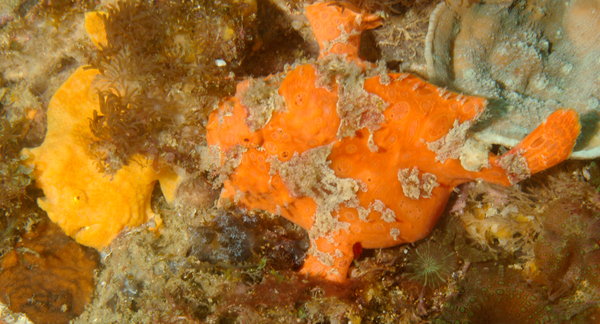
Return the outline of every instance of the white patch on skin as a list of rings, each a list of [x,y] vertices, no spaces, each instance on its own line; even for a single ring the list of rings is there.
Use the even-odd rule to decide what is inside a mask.
[[[473,139],[469,138],[465,142],[461,151],[460,156],[461,165],[465,170],[473,172],[477,172],[484,168],[490,168],[489,158],[489,146],[483,143]]]
[[[234,146],[224,153],[224,158],[222,158],[221,151],[218,146],[211,146],[208,152],[200,152],[202,153],[207,153],[201,155],[207,157],[211,157],[215,160],[208,162],[207,167],[216,167],[213,172],[218,175],[212,182],[214,186],[221,186],[241,163],[243,154],[247,151],[246,147],[240,144]],[[219,160],[219,164],[215,163]],[[220,164],[220,167],[216,166]]]
[[[437,178],[434,174],[428,173],[423,173],[421,181],[419,178],[419,172],[417,167],[411,168],[400,169],[398,173],[398,179],[401,183],[405,196],[413,200],[417,200],[421,197],[426,198],[430,198],[435,187],[439,186],[439,183],[437,183]]]
[[[358,216],[361,221],[363,221],[368,222],[368,216],[371,211],[371,210],[369,207],[368,209],[361,206],[356,208],[358,212]]]
[[[498,166],[505,170],[511,184],[514,184],[529,177],[531,174],[527,163],[526,158],[521,155],[521,150],[513,154],[508,154],[503,156],[499,158],[498,162]]]
[[[401,183],[404,195],[409,198],[414,200],[418,200],[420,196],[420,181],[418,178],[418,168],[414,167],[411,172],[411,168],[400,169],[398,175],[398,179]]]
[[[467,121],[461,124],[458,123],[458,120],[455,120],[452,129],[443,137],[433,142],[427,143],[428,149],[436,153],[436,162],[444,163],[448,159],[459,159],[466,140],[467,132],[473,123],[471,121]]]
[[[360,202],[357,197],[355,197],[345,202],[346,207],[353,208],[358,208],[360,206]]]
[[[333,241],[332,236],[342,230],[349,230],[350,223],[339,221],[338,217],[332,214],[343,203],[353,204],[360,186],[357,180],[350,178],[338,178],[329,166],[330,162],[327,158],[331,152],[332,145],[326,145],[305,151],[301,154],[295,153],[289,161],[281,162],[277,156],[270,157],[268,161],[271,165],[270,175],[279,174],[292,197],[311,197],[317,205],[316,211],[313,216],[314,224],[309,231],[310,238],[327,237],[329,241]]]
[[[396,221],[396,217],[395,213],[392,209],[388,208],[386,208],[381,214],[381,219],[386,222],[391,223]]]
[[[350,223],[344,222],[339,221],[338,218],[333,216],[331,212],[326,212],[321,209],[318,205],[317,210],[314,216],[315,224],[309,229],[309,236],[312,238],[326,237],[331,244],[335,243],[334,239],[332,234],[336,234],[341,230],[349,231]]]
[[[396,217],[395,212],[391,209],[386,207],[384,203],[380,200],[376,200],[369,206],[371,207],[376,211],[380,213],[381,215],[381,219],[386,222],[390,223],[396,221]]]
[[[323,252],[317,249],[315,241],[311,241],[310,247],[307,253],[314,256],[320,262],[324,265],[329,267],[333,267],[334,265],[334,260],[335,262],[334,256],[333,256],[328,253]]]
[[[338,258],[342,258],[344,256],[342,252],[338,249],[336,249],[334,253],[334,257]]]
[[[385,204],[380,200],[376,199],[375,201],[371,203],[370,207],[371,207],[376,211],[380,212],[381,214],[385,208]]]
[[[344,24],[343,23],[337,26],[337,27],[341,32],[341,34],[336,38],[332,40],[323,42],[323,48],[322,52],[325,53],[329,53],[334,45],[338,43],[342,44],[347,45],[348,42],[351,36],[360,35],[361,32],[357,30],[353,30],[349,33],[347,32]],[[357,16],[360,17],[360,15]]]
[[[369,138],[368,136],[367,146],[371,152],[376,153],[374,152],[378,152],[378,147],[374,141],[372,132],[371,134],[370,132]]]
[[[318,62],[316,66],[318,73],[318,77],[316,83],[316,87],[324,87],[329,90],[335,82],[338,86],[338,99],[336,105],[336,110],[341,120],[336,137],[339,139],[355,136],[355,132],[363,128],[367,128],[371,133],[380,128],[381,124],[385,123],[385,117],[383,113],[389,104],[377,95],[364,91],[365,74],[362,69],[354,62],[348,62],[343,56],[335,54],[331,54]],[[372,151],[377,147],[372,143],[369,147]]]
[[[262,129],[268,122],[274,112],[287,111],[287,107],[285,99],[277,92],[281,82],[278,78],[272,78],[266,81],[259,79],[249,79],[248,86],[244,92],[240,96],[240,103],[247,109],[248,115],[245,120],[246,124],[252,132]]]
[[[433,189],[438,186],[439,186],[439,183],[437,183],[437,177],[433,174],[427,173],[423,173],[422,178],[421,185],[422,197],[426,198],[430,198],[432,194]]]
[[[341,275],[337,269],[336,268],[332,268],[328,270],[327,273],[328,276],[334,275],[335,276],[339,276]]]
[[[225,101],[223,105],[224,109],[219,109],[218,112],[218,118],[219,124],[218,122],[219,128],[224,122],[224,117],[234,116],[233,115],[233,110],[234,106],[232,102],[230,101]]]

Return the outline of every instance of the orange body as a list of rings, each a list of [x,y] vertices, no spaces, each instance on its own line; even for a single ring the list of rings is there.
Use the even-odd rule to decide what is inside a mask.
[[[109,244],[124,229],[141,225],[154,216],[150,204],[151,195],[156,181],[160,181],[162,190],[168,200],[172,201],[175,188],[180,178],[166,167],[157,172],[151,167],[151,163],[143,156],[136,156],[134,161],[111,176],[99,172],[96,164],[97,160],[89,149],[90,144],[96,140],[89,125],[95,110],[100,111],[98,93],[92,82],[101,73],[96,69],[79,67],[61,86],[51,98],[47,112],[48,123],[46,136],[42,145],[32,149],[24,149],[21,154],[24,158],[23,163],[32,169],[38,187],[43,189],[45,197],[38,199],[38,205],[47,212],[50,219],[61,227],[66,234],[72,237],[79,243],[100,250]],[[98,13],[88,13],[86,17],[86,27],[95,43],[107,42],[104,27]]]
[[[485,99],[461,95],[442,90],[414,76],[406,74],[386,74],[390,81],[382,84],[380,76],[362,77],[362,88],[367,94],[385,102],[384,119],[373,126],[356,129],[353,136],[338,136],[342,118],[339,113],[340,88],[337,83],[321,87],[318,63],[299,66],[286,75],[276,93],[285,99],[286,109],[274,112],[264,127],[252,132],[248,126],[249,109],[241,101],[247,85],[240,85],[236,97],[227,99],[210,117],[207,136],[209,145],[219,147],[222,157],[235,148],[242,148],[239,164],[227,175],[221,197],[228,198],[249,209],[262,209],[284,217],[308,230],[311,238],[311,248],[302,271],[336,281],[344,281],[353,256],[352,245],[359,243],[365,248],[382,248],[419,240],[428,235],[443,212],[452,190],[461,183],[478,179],[505,185],[520,180],[520,176],[541,171],[569,157],[580,129],[577,113],[572,110],[559,110],[515,148],[501,157],[488,156],[487,166],[477,171],[466,171],[458,158],[440,158],[440,153],[431,144],[451,142],[449,136],[466,123],[477,118],[485,108]],[[328,147],[327,163],[337,179],[349,179],[360,185],[352,197],[325,211],[326,217],[318,216],[322,203],[310,195],[299,195],[290,188],[290,174],[283,174],[272,164],[282,165],[322,147]],[[339,24],[344,19],[356,22],[359,14],[336,5],[321,3],[307,7],[307,14],[322,50],[319,60],[327,57],[324,47],[335,48],[334,55],[346,50],[346,59],[364,70],[368,64],[359,60],[353,40],[337,46],[335,42],[341,42]],[[357,116],[357,125],[368,124],[367,120],[378,113],[370,111]],[[376,20],[369,15],[365,25],[355,25],[357,31],[379,25]],[[324,219],[330,223],[325,233],[315,231],[313,227]],[[352,38],[360,33],[345,30]]]

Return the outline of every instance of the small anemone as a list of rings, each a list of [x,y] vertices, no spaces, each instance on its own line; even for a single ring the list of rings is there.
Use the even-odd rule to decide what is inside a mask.
[[[441,244],[430,241],[427,242],[410,251],[407,256],[408,260],[405,275],[409,280],[418,282],[424,286],[434,288],[438,287],[447,281],[447,277],[456,269],[457,261],[456,255],[452,249]]]

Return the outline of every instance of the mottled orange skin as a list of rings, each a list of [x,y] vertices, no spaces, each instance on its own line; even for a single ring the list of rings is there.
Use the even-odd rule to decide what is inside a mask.
[[[228,198],[249,209],[262,209],[282,216],[308,230],[313,227],[317,203],[310,197],[293,197],[278,173],[270,173],[269,158],[277,158],[283,162],[290,160],[294,154],[325,145],[334,144],[328,160],[337,177],[356,179],[366,185],[367,191],[359,190],[356,195],[362,207],[367,208],[377,199],[395,212],[395,221],[383,221],[380,212],[371,210],[366,220],[359,219],[358,209],[341,204],[332,214],[338,221],[350,224],[349,230],[332,231],[329,235],[310,240],[317,250],[333,256],[333,264],[326,264],[316,255],[309,253],[301,272],[343,283],[353,256],[352,245],[359,243],[365,248],[382,248],[419,240],[428,235],[443,212],[452,191],[459,184],[477,179],[510,186],[511,178],[498,162],[501,157],[489,156],[490,167],[477,172],[465,171],[458,159],[447,159],[442,163],[436,161],[436,153],[426,145],[447,135],[457,120],[460,124],[478,117],[486,105],[483,98],[464,96],[452,93],[442,96],[436,87],[414,76],[403,74],[389,74],[391,81],[388,85],[380,83],[380,77],[366,78],[364,85],[365,91],[377,95],[389,105],[384,112],[385,120],[373,134],[373,139],[379,150],[373,152],[368,148],[369,129],[358,130],[354,137],[336,138],[340,120],[336,108],[338,89],[335,83],[329,90],[315,85],[318,73],[314,65],[308,64],[296,68],[287,74],[278,91],[287,103],[287,112],[274,112],[268,123],[261,129],[251,132],[245,121],[249,112],[239,101],[247,83],[240,84],[236,97],[224,100],[218,111],[211,114],[207,128],[208,144],[218,146],[225,153],[238,144],[246,147],[239,164],[225,182],[221,197]],[[569,156],[580,130],[577,114],[572,110],[559,110],[515,148],[502,157],[518,154],[524,156],[533,174],[558,163]],[[338,22],[357,13],[325,2],[307,7],[307,15],[322,49],[324,42],[339,36]],[[411,198],[405,195],[398,177],[399,170],[417,168],[420,180],[425,173],[436,175],[438,185],[433,190],[430,197]],[[338,55],[345,49],[348,60],[359,60],[355,44],[332,45]],[[367,19],[366,29],[378,25],[371,19]],[[366,26],[354,26],[360,31]],[[358,62],[361,67],[367,64]]]
[[[156,181],[160,179],[163,192],[168,200],[172,200],[179,177],[166,168],[155,171],[148,160],[142,156],[136,156],[132,162],[111,176],[99,172],[95,162],[97,161],[88,148],[96,139],[88,126],[95,110],[99,111],[99,100],[97,91],[92,84],[100,72],[96,69],[80,67],[61,86],[51,98],[47,112],[48,123],[46,136],[42,145],[36,148],[23,150],[24,164],[31,168],[37,186],[43,189],[45,197],[38,199],[38,205],[47,212],[50,219],[61,227],[67,235],[72,236],[78,243],[98,249],[105,247],[124,229],[141,225],[154,216],[150,204],[151,195]],[[85,19],[88,32],[104,31],[104,27],[96,25],[103,22],[96,14],[88,14]],[[105,35],[92,34],[92,38],[102,41]]]
[[[348,61],[355,61],[359,64],[363,63],[358,54],[360,39],[360,32],[381,26],[381,17],[376,15],[362,14],[354,11],[349,8],[342,8],[341,4],[337,4],[330,2],[324,2],[306,7],[306,16],[309,18],[312,30],[319,45],[320,51],[319,60],[330,54],[340,54],[347,55]],[[346,42],[331,42],[342,35],[342,29],[349,36]]]

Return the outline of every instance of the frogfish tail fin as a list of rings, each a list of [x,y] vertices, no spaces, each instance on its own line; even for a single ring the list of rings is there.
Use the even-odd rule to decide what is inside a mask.
[[[540,125],[532,132],[523,139],[519,144],[503,155],[494,161],[497,165],[504,169],[509,177],[511,183],[515,183],[528,177],[533,174],[547,169],[569,158],[581,130],[578,113],[572,109],[558,109],[549,116],[544,123]]]

